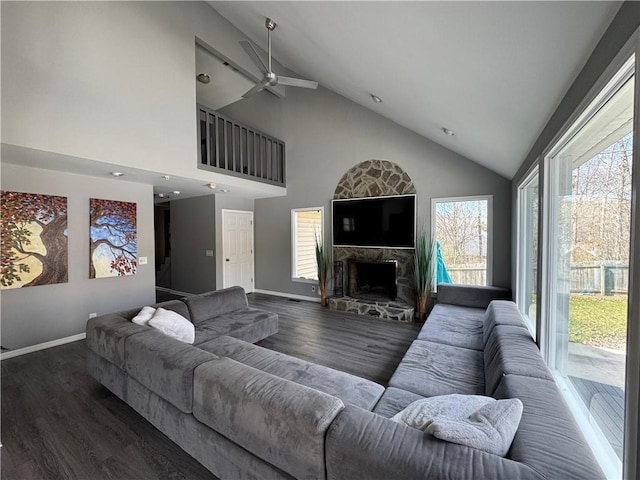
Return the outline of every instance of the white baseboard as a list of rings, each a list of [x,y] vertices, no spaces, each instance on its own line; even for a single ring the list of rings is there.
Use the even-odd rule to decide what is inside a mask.
[[[264,290],[260,289],[255,289],[254,292],[259,293],[276,296],[295,299],[320,303],[321,300],[320,297],[313,297],[294,294]]]
[[[0,354],[0,361],[19,356],[54,347],[84,339],[86,338],[86,333],[82,333],[75,335],[38,344],[14,350],[11,350]]]

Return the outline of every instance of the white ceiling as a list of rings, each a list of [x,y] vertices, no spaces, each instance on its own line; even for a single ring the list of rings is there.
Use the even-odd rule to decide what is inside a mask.
[[[260,46],[266,48],[265,16],[273,18],[278,25],[272,37],[274,57],[286,67],[438,143],[511,179],[618,10],[621,2],[597,1],[575,2],[325,2],[210,1],[210,5]],[[373,104],[370,93],[383,98],[383,104]],[[445,136],[442,127],[450,128],[456,136]]]

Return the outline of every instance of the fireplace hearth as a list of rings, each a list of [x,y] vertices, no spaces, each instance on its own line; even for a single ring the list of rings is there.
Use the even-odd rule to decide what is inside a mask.
[[[384,302],[395,301],[397,296],[397,261],[393,260],[386,260],[375,262],[350,259],[348,262],[348,296],[358,299],[370,302]]]

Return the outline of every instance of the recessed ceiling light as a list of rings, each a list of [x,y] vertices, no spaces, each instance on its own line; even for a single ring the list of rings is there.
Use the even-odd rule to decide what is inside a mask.
[[[229,189],[221,189],[220,191],[223,193],[228,193],[229,191]]]
[[[217,187],[217,184],[213,183],[210,183],[206,185],[208,188],[213,190],[214,189]]]
[[[382,99],[376,95],[372,94],[370,94],[371,97],[373,102],[376,103],[382,103]]]
[[[159,193],[155,195],[159,198],[163,198],[168,197],[168,194],[160,193]]]
[[[206,84],[210,83],[211,79],[210,75],[206,73],[199,73],[197,76],[197,80],[202,83],[205,84]]]
[[[170,180],[171,177],[168,175],[163,175],[161,178],[166,181]]]
[[[122,172],[117,171],[113,171],[112,173],[111,171],[111,175],[116,176],[114,177],[119,177],[124,176],[124,173]]]
[[[445,127],[443,127],[442,130],[446,135],[450,136],[454,136],[456,134],[453,131]]]
[[[177,196],[178,194],[179,196],[181,192],[177,190],[174,190],[172,193]]]

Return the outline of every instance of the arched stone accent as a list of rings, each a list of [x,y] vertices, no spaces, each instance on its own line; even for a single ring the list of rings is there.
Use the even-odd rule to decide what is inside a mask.
[[[407,194],[416,194],[415,188],[409,175],[399,166],[393,162],[385,160],[367,160],[356,165],[347,171],[340,180],[334,192],[334,199],[359,198],[377,196],[383,196]]]
[[[416,194],[416,189],[410,177],[400,166],[393,162],[385,160],[367,160],[356,165],[347,171],[340,180],[334,192],[334,199],[342,199],[411,194]],[[347,263],[349,259],[371,261],[396,260],[398,267],[397,273],[398,301],[389,304],[391,310],[402,305],[414,307],[415,303],[415,290],[412,272],[414,249],[408,249],[343,247],[333,247],[333,260],[343,262],[343,274],[342,283],[344,292],[348,292]],[[411,321],[412,318],[400,315],[387,315],[383,304],[378,303],[374,306],[365,304],[352,304],[346,298],[330,299],[330,307],[336,309],[397,319],[401,321]]]

